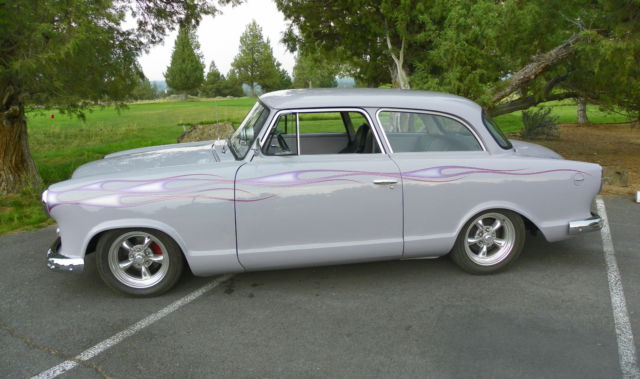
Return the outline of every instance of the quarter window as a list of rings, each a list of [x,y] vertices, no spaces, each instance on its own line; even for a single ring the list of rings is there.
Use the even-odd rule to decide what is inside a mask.
[[[394,152],[432,152],[455,151],[481,151],[482,147],[472,132],[464,125],[456,119],[446,116],[437,114],[402,111],[383,111],[378,114],[379,121]]]

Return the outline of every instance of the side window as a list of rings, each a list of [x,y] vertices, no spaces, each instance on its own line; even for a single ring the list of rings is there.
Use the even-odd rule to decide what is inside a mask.
[[[442,115],[416,112],[392,111],[383,111],[378,114],[379,122],[385,132],[391,146],[395,152],[431,152],[454,151],[481,151],[482,147],[471,131],[461,123],[453,118]]]
[[[305,112],[284,114],[280,115],[275,126],[270,132],[263,149],[264,153],[268,155],[301,155],[324,154],[369,153],[379,152],[378,143],[365,117],[361,113],[352,111],[334,111],[332,112]]]

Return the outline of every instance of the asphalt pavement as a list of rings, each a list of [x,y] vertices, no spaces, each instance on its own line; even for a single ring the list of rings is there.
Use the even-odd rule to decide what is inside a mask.
[[[45,266],[45,252],[55,236],[54,226],[42,230],[0,237],[0,295],[0,377],[30,377],[44,372],[92,348],[96,355],[63,373],[62,377],[144,377],[385,377],[480,378],[547,377],[617,378],[623,374],[601,233],[590,233],[557,243],[547,243],[542,237],[529,237],[519,261],[505,273],[488,276],[473,276],[460,271],[448,258],[386,262],[238,274],[221,283],[185,274],[176,287],[164,296],[147,299],[130,298],[108,290],[97,274],[93,254],[88,257],[85,272],[77,275],[50,272]],[[640,205],[627,198],[605,197],[605,202],[619,271],[636,351],[640,351],[640,253]],[[149,324],[113,338],[151,316]],[[208,285],[193,302],[185,303],[185,297]],[[180,303],[179,308],[162,313],[168,305]],[[103,341],[116,341],[107,349]]]

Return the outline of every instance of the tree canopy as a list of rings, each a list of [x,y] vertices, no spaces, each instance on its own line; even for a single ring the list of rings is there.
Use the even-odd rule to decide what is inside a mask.
[[[276,4],[290,22],[284,39],[291,50],[315,51],[331,60],[352,66],[357,81],[369,86],[391,83],[394,87],[436,90],[458,94],[476,100],[496,115],[525,108],[550,100],[582,97],[604,106],[619,107],[638,115],[640,79],[640,0],[507,0],[497,2],[493,0],[384,0],[351,0],[337,3],[308,0],[276,0]]]
[[[135,59],[148,47],[162,40],[167,31],[179,24],[195,26],[203,15],[216,13],[215,5],[204,0],[142,0],[128,1],[112,0],[96,1],[70,0],[62,2],[55,0],[6,0],[0,8],[0,113],[0,193],[16,191],[26,186],[39,186],[40,179],[29,151],[24,107],[26,103],[59,107],[63,110],[78,112],[85,106],[104,101],[124,101],[138,84],[143,75]],[[124,23],[127,13],[136,16],[137,24],[135,28],[125,28]],[[220,0],[221,3],[238,2],[235,0]]]
[[[336,77],[339,72],[339,66],[326,59],[323,55],[317,52],[305,52],[297,55],[293,71],[294,80],[293,85],[296,88],[332,88],[337,86],[337,82]]]
[[[170,65],[164,75],[168,86],[172,89],[183,93],[186,98],[188,92],[199,88],[204,79],[203,75],[204,67],[201,54],[199,52],[199,46],[196,35],[187,27],[181,26],[173,48]]]
[[[236,74],[235,74],[232,69],[226,77],[218,71],[214,61],[213,60],[210,64],[208,73],[207,73],[205,81],[201,88],[201,94],[208,97],[227,96],[232,96],[236,97],[243,96],[242,88],[242,84],[238,79]]]
[[[239,52],[232,62],[232,66],[238,77],[241,81],[248,84],[250,88],[250,95],[253,96],[256,85],[260,85],[264,91],[270,91],[279,88],[280,80],[279,63],[275,60],[269,40],[265,40],[263,36],[261,27],[253,20],[246,28],[245,32],[240,36]]]

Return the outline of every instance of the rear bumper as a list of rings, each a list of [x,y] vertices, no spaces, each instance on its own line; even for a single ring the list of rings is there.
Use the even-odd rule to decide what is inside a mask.
[[[84,268],[84,258],[71,258],[60,254],[59,251],[61,244],[61,240],[58,236],[47,252],[47,266],[50,270],[58,272],[66,272],[81,273]]]
[[[593,231],[597,231],[601,229],[603,225],[603,219],[596,214],[592,213],[592,217],[583,220],[573,221],[569,223],[569,234],[574,235]]]

